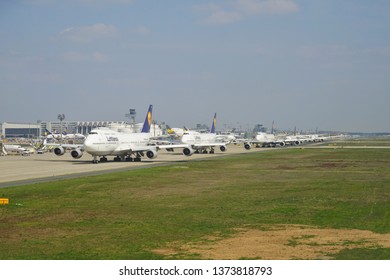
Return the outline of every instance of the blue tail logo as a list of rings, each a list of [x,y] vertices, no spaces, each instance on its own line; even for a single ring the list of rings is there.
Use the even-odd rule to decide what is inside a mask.
[[[153,105],[150,105],[145,119],[143,127],[141,132],[144,133],[149,133],[150,131],[151,124],[152,120],[152,113]]]
[[[215,133],[216,125],[216,112],[215,114],[213,120],[212,126],[210,132],[211,133]]]

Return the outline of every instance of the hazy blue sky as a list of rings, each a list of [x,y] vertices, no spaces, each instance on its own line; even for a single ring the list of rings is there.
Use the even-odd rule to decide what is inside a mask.
[[[252,127],[259,122],[270,128],[274,119],[276,128],[292,129],[296,126],[301,129],[380,132],[390,130],[390,0],[240,0],[213,1],[193,0],[63,0],[1,0],[0,8],[0,122],[35,122],[39,120],[56,120],[59,113],[64,113],[67,120],[124,120],[129,108],[137,109],[137,121],[143,121],[148,105],[154,104],[154,120],[164,121],[174,127],[193,126],[198,123],[211,124],[214,111],[218,114],[217,128],[228,126]]]

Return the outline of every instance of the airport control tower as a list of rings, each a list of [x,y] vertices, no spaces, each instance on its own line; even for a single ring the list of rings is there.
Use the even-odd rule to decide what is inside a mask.
[[[130,124],[133,130],[135,130],[135,124],[136,110],[134,109],[129,109],[129,114],[128,112],[125,116],[130,119]]]

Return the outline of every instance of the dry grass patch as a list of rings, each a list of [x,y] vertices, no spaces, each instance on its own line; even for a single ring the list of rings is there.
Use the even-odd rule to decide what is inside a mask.
[[[228,238],[212,237],[205,238],[205,242],[186,244],[178,248],[175,246],[153,251],[157,253],[165,255],[183,254],[185,251],[187,254],[198,255],[203,259],[226,259],[230,260],[247,259],[260,259],[277,260],[300,259],[329,259],[329,255],[335,254],[344,249],[365,248],[390,248],[390,234],[379,234],[367,230],[347,229],[329,229],[319,228],[301,225],[278,225],[270,226],[267,230],[249,229],[239,229],[235,235]]]

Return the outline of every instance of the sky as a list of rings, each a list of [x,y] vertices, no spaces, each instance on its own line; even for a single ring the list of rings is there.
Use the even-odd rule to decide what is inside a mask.
[[[327,130],[347,132],[390,132],[390,0],[227,0],[221,1],[183,0],[1,0],[0,5],[0,122],[19,122],[56,121],[59,113],[65,114],[67,121],[125,121],[130,108],[137,109],[136,122],[143,122],[149,103],[154,105],[153,118],[157,121],[166,123],[173,127],[194,127],[197,123],[211,125],[213,114],[217,112],[217,129],[222,130],[233,127],[251,130],[256,123],[270,128],[274,120],[276,129]]]

